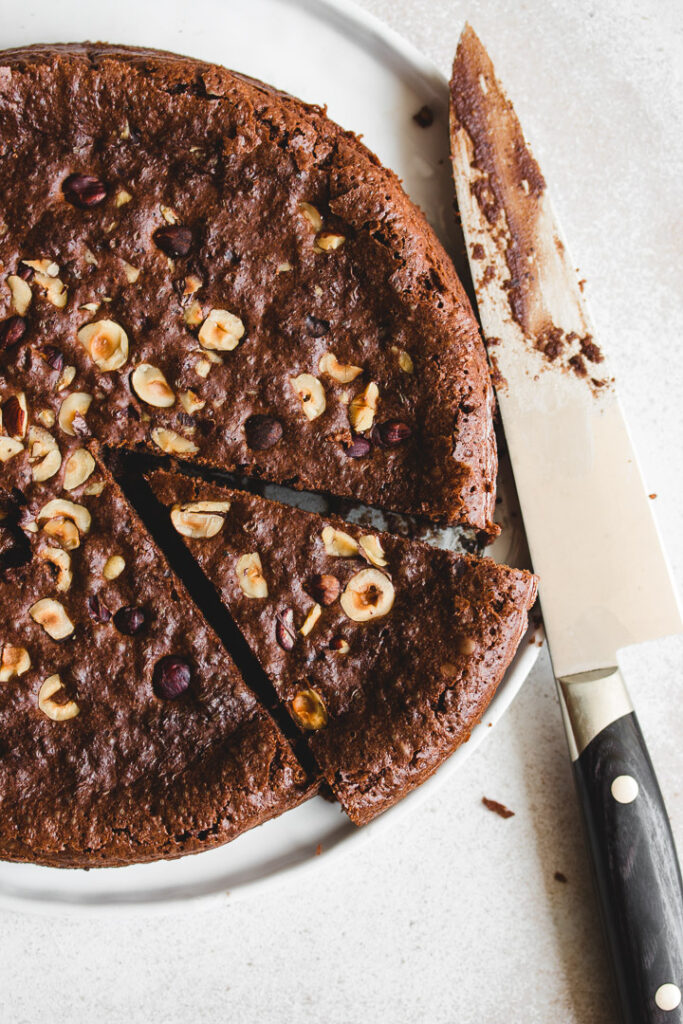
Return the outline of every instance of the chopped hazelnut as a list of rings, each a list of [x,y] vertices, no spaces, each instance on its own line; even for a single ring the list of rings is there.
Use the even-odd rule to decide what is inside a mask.
[[[59,592],[65,592],[69,590],[72,580],[71,563],[71,559],[68,551],[61,548],[46,547],[48,548],[41,548],[38,552],[38,558],[43,561],[46,561],[54,565],[57,571],[56,588]]]
[[[395,591],[392,581],[384,574],[373,568],[362,570],[353,576],[349,581],[340,599],[342,609],[349,618],[357,622],[364,622],[384,616],[390,611],[394,603]]]
[[[28,652],[24,647],[5,644],[2,649],[2,655],[0,659],[0,682],[7,682],[14,676],[18,677],[24,674],[31,666],[31,660]]]
[[[61,703],[56,702],[52,699],[56,693],[64,687],[58,674],[54,674],[45,679],[38,694],[38,705],[41,711],[49,718],[54,721],[62,721],[71,719],[77,716],[80,711],[78,704],[72,700]]]
[[[307,202],[301,202],[299,205],[299,210],[302,216],[306,219],[313,229],[314,231],[318,232],[322,229],[323,221],[319,211],[311,204]]]
[[[326,726],[328,722],[328,715],[322,698],[318,692],[308,687],[298,692],[291,702],[291,708],[293,716],[301,728],[308,731],[318,730]]]
[[[321,358],[319,362],[319,372],[327,374],[340,383],[350,383],[363,373],[363,368],[350,364],[346,364],[340,363],[333,352],[327,352]]]
[[[16,275],[11,275],[7,278],[7,282],[11,295],[13,308],[19,316],[25,316],[32,300],[32,291],[30,285],[22,278]]]
[[[268,589],[266,581],[262,573],[262,566],[259,554],[255,552],[242,555],[238,560],[236,566],[236,574],[240,587],[247,597],[260,599],[268,597]]]
[[[87,449],[78,448],[69,457],[66,462],[63,484],[64,489],[68,491],[76,489],[88,480],[95,468],[95,460]]]
[[[216,535],[221,529],[224,523],[224,515],[230,508],[230,501],[199,501],[197,502],[173,505],[170,516],[174,527],[182,536],[197,539],[207,539]]]
[[[175,395],[168,383],[162,371],[158,368],[148,363],[142,363],[135,367],[131,376],[131,384],[134,391],[141,400],[154,407],[163,408],[171,407],[175,402]]]
[[[151,433],[152,440],[160,449],[168,454],[174,454],[178,455],[193,454],[199,451],[198,446],[188,439],[183,437],[173,430],[165,428],[154,428]]]
[[[354,538],[345,532],[334,528],[330,526],[325,526],[322,532],[322,538],[326,553],[331,556],[338,557],[353,557],[359,553],[359,548],[357,543]]]
[[[385,553],[378,537],[374,535],[364,535],[360,537],[359,544],[363,556],[373,565],[379,567],[385,567],[387,562],[384,556]]]
[[[301,635],[305,637],[309,635],[321,616],[322,612],[321,604],[315,603],[307,615],[299,631]]]
[[[29,461],[32,466],[32,475],[35,482],[43,482],[51,478],[59,471],[62,461],[62,457],[56,441],[52,435],[43,427],[31,426],[28,431]]]
[[[290,379],[290,384],[299,398],[305,415],[311,421],[319,417],[326,410],[326,401],[324,389],[320,381],[310,374],[305,373]]]
[[[120,325],[109,319],[106,319],[84,325],[77,333],[78,340],[91,357],[100,370],[107,372],[117,370],[126,363],[129,351],[128,337],[125,331]]]
[[[370,382],[363,391],[352,400],[349,407],[349,421],[354,430],[360,433],[369,430],[372,426],[377,408],[379,390],[376,382]]]
[[[103,567],[103,575],[106,580],[113,581],[121,575],[126,566],[125,559],[119,555],[113,555],[108,558]]]
[[[60,640],[64,639],[73,633],[75,627],[69,618],[63,606],[55,600],[50,598],[44,598],[32,605],[28,612],[34,621],[43,627],[50,637],[55,640]]]
[[[76,431],[73,426],[75,418],[80,415],[84,420],[92,401],[92,396],[84,392],[73,392],[66,397],[61,405],[58,416],[58,422],[61,429],[69,436],[76,436]]]
[[[236,348],[245,332],[245,327],[241,319],[228,311],[219,309],[212,309],[199,330],[198,339],[204,349],[223,351],[230,351]]]

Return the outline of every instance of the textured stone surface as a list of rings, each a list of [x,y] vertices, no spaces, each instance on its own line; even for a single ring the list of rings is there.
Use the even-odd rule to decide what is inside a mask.
[[[21,1023],[43,1018],[51,1024],[182,1022],[377,1024],[503,1024],[522,1020],[529,1024],[608,1024],[613,1020],[599,931],[549,666],[545,654],[494,735],[436,795],[398,828],[328,867],[322,862],[319,875],[250,900],[179,918],[40,919],[3,913],[0,934],[0,1017]],[[683,27],[680,5],[669,0],[506,2],[498,0],[365,0],[364,5],[390,22],[447,70],[465,16],[483,37],[509,87],[551,187],[574,254],[586,278],[598,329],[615,365],[626,410],[678,583],[683,582],[683,524],[680,445],[682,373],[677,355],[683,324],[680,284],[682,206],[677,171],[683,158],[683,100],[678,63]],[[683,764],[679,686],[683,641],[672,639],[628,652],[622,661],[672,817],[679,847],[683,847]],[[504,821],[481,807],[482,794],[503,801],[516,813]],[[553,880],[558,869],[568,878],[566,885]]]

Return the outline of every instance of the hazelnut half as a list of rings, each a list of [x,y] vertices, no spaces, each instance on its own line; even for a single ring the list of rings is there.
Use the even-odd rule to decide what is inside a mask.
[[[43,521],[58,518],[65,518],[73,521],[81,535],[87,534],[91,525],[91,516],[89,510],[82,505],[63,499],[58,498],[50,501],[43,507],[36,518],[39,523]]]
[[[326,553],[331,556],[336,557],[353,557],[359,553],[359,548],[357,542],[353,537],[341,530],[336,529],[330,526],[325,526],[322,532],[322,538]]]
[[[328,724],[328,715],[322,698],[318,692],[308,687],[298,692],[291,702],[291,710],[294,718],[301,728],[307,731],[319,730]]]
[[[360,571],[350,579],[340,599],[342,609],[349,618],[357,622],[364,622],[384,616],[390,611],[394,603],[395,593],[392,581],[384,574],[374,568],[369,568]]]
[[[63,606],[56,600],[49,598],[43,598],[31,606],[29,613],[35,622],[42,626],[51,638],[55,640],[61,640],[72,634],[74,630],[74,625],[70,620]]]
[[[315,603],[307,615],[299,631],[301,635],[305,637],[309,635],[321,616],[322,612],[321,604]]]
[[[38,698],[38,705],[41,711],[49,718],[54,721],[62,721],[72,719],[80,713],[80,707],[75,701],[71,700],[61,703],[54,701],[53,697],[59,690],[64,689],[59,674],[54,674],[45,679],[39,691]]]
[[[385,552],[378,537],[374,535],[364,535],[360,537],[359,542],[361,553],[372,565],[379,567],[385,567],[387,562],[384,556]]]
[[[372,426],[377,408],[379,390],[376,382],[370,382],[363,391],[358,394],[351,402],[349,408],[349,421],[354,430],[360,433],[369,430]]]
[[[323,223],[322,217],[316,207],[307,202],[301,202],[299,205],[299,210],[301,214],[308,222],[315,231],[318,232],[322,229]]]
[[[74,451],[69,457],[66,462],[63,483],[64,490],[70,491],[76,489],[88,480],[95,468],[95,460],[87,449],[79,448]]]
[[[223,351],[230,351],[236,348],[245,333],[245,327],[241,319],[228,311],[219,309],[212,309],[199,330],[198,337],[200,343],[204,349]]]
[[[67,592],[71,585],[72,580],[71,563],[71,559],[68,551],[61,548],[48,547],[38,550],[38,558],[43,561],[46,561],[54,565],[57,571],[56,588],[58,592]]]
[[[53,477],[61,467],[62,457],[56,441],[52,435],[43,427],[31,426],[28,431],[29,461],[32,465],[32,475],[35,482],[43,482]]]
[[[195,539],[207,539],[216,535],[221,529],[224,523],[224,515],[230,508],[230,501],[199,501],[185,504],[176,504],[172,507],[170,515],[173,524],[177,532],[184,536]]]
[[[326,253],[335,251],[341,248],[344,244],[346,240],[345,236],[331,231],[321,231],[316,235],[314,247],[317,252],[324,252]]]
[[[259,599],[268,597],[268,589],[266,581],[262,573],[262,566],[259,554],[255,552],[243,555],[238,559],[235,570],[240,587],[247,597]]]
[[[77,436],[77,432],[74,428],[74,420],[78,416],[84,419],[92,401],[92,396],[84,392],[73,392],[66,397],[61,405],[58,416],[58,422],[61,429],[69,436]]]
[[[31,664],[29,653],[24,647],[5,644],[2,649],[2,655],[0,659],[0,682],[6,682],[14,676],[18,677],[24,674],[30,668]]]
[[[319,362],[319,372],[327,374],[340,383],[350,383],[363,373],[363,368],[350,364],[342,364],[332,352],[327,352],[321,358]]]
[[[0,462],[6,462],[17,455],[24,450],[24,446],[21,441],[5,436],[0,436]]]
[[[135,392],[140,399],[149,405],[160,408],[169,408],[175,403],[175,395],[161,370],[148,363],[141,363],[133,371],[131,378],[131,384]]]
[[[311,421],[317,418],[325,411],[326,401],[324,389],[320,381],[311,374],[304,373],[294,378],[290,378],[290,384],[301,401],[304,414]]]
[[[151,436],[153,441],[161,450],[169,454],[183,455],[196,453],[200,450],[192,441],[167,428],[154,428],[151,432]]]
[[[109,319],[105,319],[83,326],[77,333],[78,340],[91,357],[100,370],[108,372],[118,369],[126,363],[128,357],[129,347],[128,338],[125,331],[120,325]]]
[[[17,275],[10,275],[7,279],[7,284],[10,290],[13,308],[18,315],[23,317],[27,312],[32,299],[32,291],[30,285],[22,278]]]

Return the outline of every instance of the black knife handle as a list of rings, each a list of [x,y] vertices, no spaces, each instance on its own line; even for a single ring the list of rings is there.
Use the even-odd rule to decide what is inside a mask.
[[[576,784],[585,821],[607,939],[613,963],[623,1024],[683,1024],[683,886],[672,833],[657,779],[635,714],[631,711],[599,731],[573,763]]]

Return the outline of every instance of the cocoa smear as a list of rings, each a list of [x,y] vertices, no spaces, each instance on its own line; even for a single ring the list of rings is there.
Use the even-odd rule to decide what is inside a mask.
[[[482,802],[487,809],[498,815],[502,818],[507,819],[514,816],[515,812],[514,812],[501,803],[486,797],[482,797]]]

